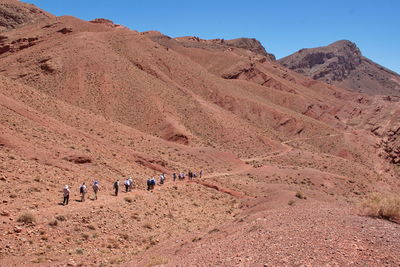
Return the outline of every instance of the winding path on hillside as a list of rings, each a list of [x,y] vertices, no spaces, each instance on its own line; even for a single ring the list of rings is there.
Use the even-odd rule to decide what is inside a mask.
[[[120,196],[117,197],[112,195],[110,190],[105,189],[104,194],[102,190],[99,195],[99,199],[95,201],[91,201],[89,193],[86,202],[82,203],[76,199],[78,197],[71,198],[69,206],[63,206],[59,205],[45,208],[38,210],[37,214],[42,217],[44,216],[55,215],[66,209],[69,211],[81,210],[95,208],[100,208],[101,206],[108,205],[112,203],[121,202],[125,197],[142,195],[147,193],[147,191],[143,189],[135,189],[130,193],[120,192]],[[250,164],[244,164],[234,171],[230,171],[221,173],[213,173],[203,176],[203,178],[196,178],[192,180],[185,180],[184,183],[195,183],[232,196],[239,199],[246,198],[252,198],[252,197],[237,191],[205,181],[210,178],[241,174],[255,168]],[[332,135],[306,138],[300,138],[288,140],[281,143],[285,148],[281,151],[275,151],[265,156],[241,159],[245,163],[270,159],[270,158],[282,156],[287,154],[294,150],[294,148],[287,144],[294,141],[309,140],[319,138],[325,138],[343,135],[341,134],[330,134]],[[322,174],[328,174],[341,179],[347,179],[347,177],[314,169],[312,169]],[[182,183],[182,181],[178,181],[175,183],[171,183],[169,179],[169,182],[161,187],[157,187],[160,191],[164,187],[169,187],[176,184]],[[284,168],[293,168],[298,166],[285,165]]]

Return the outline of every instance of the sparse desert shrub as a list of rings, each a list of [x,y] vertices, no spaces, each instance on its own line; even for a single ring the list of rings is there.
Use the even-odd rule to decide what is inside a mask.
[[[215,228],[211,230],[210,229],[209,234],[215,233],[221,231],[217,228]]]
[[[153,236],[150,236],[148,240],[149,242],[149,246],[147,247],[155,246],[158,242],[159,244],[159,239],[157,239]]]
[[[203,238],[201,237],[194,237],[192,240],[192,242],[196,242],[201,240]]]
[[[145,223],[143,226],[143,227],[148,229],[152,229],[152,225],[149,223]]]
[[[131,219],[133,219],[137,221],[140,221],[141,220],[139,215],[137,214],[133,214],[132,216],[131,214]]]
[[[84,240],[88,240],[89,239],[89,235],[85,233],[83,235],[82,233],[82,237]]]
[[[37,192],[41,192],[41,190],[40,189],[36,187],[31,187],[33,188],[29,188],[28,191],[30,193]]]
[[[251,226],[248,230],[248,232],[252,232],[257,231],[263,228],[259,225],[255,225]]]
[[[395,195],[385,195],[378,193],[372,193],[365,198],[361,203],[361,208],[364,215],[376,218],[380,218],[392,221],[400,222],[400,197]]]
[[[304,193],[300,192],[296,192],[295,197],[296,197],[300,199],[307,199],[307,197],[302,194]]]
[[[34,216],[31,212],[26,212],[22,214],[18,217],[17,221],[25,224],[32,224],[36,222],[36,220]]]
[[[83,249],[79,248],[77,248],[76,251],[76,253],[81,255],[82,253],[83,255]]]
[[[87,228],[91,230],[95,230],[96,228],[94,225],[90,224],[86,226],[88,227]]]
[[[58,225],[58,221],[57,220],[53,220],[48,223],[48,224],[53,227],[56,227]]]
[[[129,203],[132,203],[133,201],[132,197],[124,197],[124,200]]]
[[[151,267],[156,266],[163,265],[168,263],[168,260],[164,258],[157,256],[153,256],[150,261],[147,265],[147,267]]]
[[[123,238],[125,240],[129,240],[129,235],[127,234],[122,234],[120,235],[122,239]]]
[[[46,258],[41,257],[31,260],[32,263],[41,263],[46,262]]]
[[[114,258],[110,259],[109,263],[113,265],[116,264],[122,263],[123,261],[123,259],[118,257],[116,258]]]
[[[55,219],[59,221],[66,221],[66,217],[62,215],[58,215],[54,217],[56,218]]]
[[[294,200],[290,200],[288,203],[289,207],[290,206],[294,205],[295,201]]]

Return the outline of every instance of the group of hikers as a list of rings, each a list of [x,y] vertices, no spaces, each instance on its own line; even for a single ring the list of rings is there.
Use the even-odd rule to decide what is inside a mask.
[[[184,180],[186,176],[191,180],[197,177],[202,178],[203,172],[201,169],[198,174],[189,170],[187,174],[185,173],[173,173],[172,178],[174,182],[178,179],[180,180]],[[68,205],[70,193],[70,189],[68,185],[65,185],[63,189],[63,205]],[[132,177],[130,177],[124,180],[125,192],[129,192],[133,190],[134,184]],[[79,201],[84,202],[88,191],[85,182],[80,185],[79,190],[81,198]],[[94,192],[93,200],[97,200],[97,196],[100,189],[100,184],[97,180],[93,182],[92,186],[93,194]],[[147,191],[153,190],[157,183],[155,177],[147,178]],[[117,180],[113,183],[114,195],[118,196],[120,184],[120,180]],[[166,173],[159,174],[159,184],[161,185],[165,183],[166,177]]]

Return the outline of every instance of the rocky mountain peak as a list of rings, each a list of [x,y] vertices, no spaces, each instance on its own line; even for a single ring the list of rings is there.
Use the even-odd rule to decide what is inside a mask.
[[[31,4],[23,3],[19,1],[15,0],[0,0],[0,32],[3,32],[21,27],[21,26],[35,22],[39,20],[49,18],[54,16],[42,10]]]
[[[355,43],[347,40],[341,40],[326,46],[307,49],[302,49],[295,53],[279,60],[282,65],[299,73],[317,80],[321,80],[328,83],[342,86],[354,91],[375,95],[375,94],[400,95],[400,77],[395,73],[386,69],[363,56],[360,50]]]
[[[268,57],[271,60],[275,60],[275,56],[272,54],[267,52],[261,43],[257,39],[253,38],[236,38],[238,39],[226,40],[225,39],[224,43],[229,46],[246,49],[258,54]]]
[[[341,40],[324,47],[320,47],[308,49],[301,49],[296,53],[280,60],[283,65],[284,66],[303,74],[310,76],[314,79],[322,79],[328,82],[337,81],[341,81],[347,77],[351,71],[355,69],[361,62],[361,52],[355,44],[346,40]]]

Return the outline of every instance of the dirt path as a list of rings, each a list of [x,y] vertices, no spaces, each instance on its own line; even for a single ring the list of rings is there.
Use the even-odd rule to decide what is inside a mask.
[[[270,155],[257,157],[249,158],[245,159],[241,159],[242,161],[247,162],[255,161],[259,161],[267,159],[274,157],[282,156],[289,153],[293,150],[293,147],[286,145],[285,145],[282,143],[285,147],[285,149],[284,150],[280,152],[276,152],[276,151],[271,153]]]
[[[217,190],[217,191],[225,193],[237,198],[246,198],[250,197],[240,192],[229,189],[216,185],[208,183],[203,181],[197,180],[193,180],[191,181],[187,181],[189,182],[196,183],[204,186],[210,188]]]
[[[311,137],[307,138],[298,138],[289,140],[282,142],[283,145],[296,141],[311,140],[316,139],[320,139],[332,137],[343,135],[343,133],[339,133],[341,134],[332,134],[324,136]]]
[[[87,194],[85,202],[80,202],[80,196],[77,194],[70,198],[69,203],[66,207],[61,204],[62,200],[62,195],[60,192],[60,202],[56,205],[39,209],[36,213],[38,216],[38,218],[50,218],[60,213],[67,213],[94,208],[98,208],[119,202],[120,202],[126,197],[131,196],[129,197],[135,196],[142,195],[146,193],[146,191],[142,189],[135,189],[131,192],[126,193],[121,191],[117,197],[113,195],[111,190],[103,189],[105,191],[100,191],[98,195],[98,200],[92,200],[93,194],[90,190]]]
[[[314,137],[306,138],[300,138],[288,140],[281,143],[285,148],[283,151],[279,152],[273,152],[269,155],[256,157],[243,159],[244,158],[240,159],[245,162],[258,161],[260,161],[265,160],[270,158],[282,156],[291,152],[294,148],[287,144],[292,142],[306,140],[318,139],[332,137],[339,136],[343,134],[330,134],[332,135]]]
[[[80,195],[75,194],[73,197],[71,197],[67,206],[63,206],[61,203],[61,192],[60,195],[60,202],[49,207],[43,207],[36,212],[37,217],[46,220],[52,218],[58,214],[62,213],[65,215],[74,212],[80,211],[80,212],[104,206],[109,206],[113,204],[120,203],[124,200],[125,197],[133,197],[151,193],[144,189],[134,189],[130,192],[120,191],[118,196],[114,195],[112,190],[106,189],[98,193],[98,200],[92,200],[93,192],[89,191],[87,194],[85,202],[80,202]],[[201,180],[185,180],[176,182],[168,181],[162,186],[156,186],[156,189],[152,192],[162,193],[163,187],[169,188],[175,185],[183,183],[195,183],[218,191],[240,199],[250,197],[240,192],[225,188],[219,185],[212,184]]]
[[[126,196],[133,196],[146,194],[147,191],[142,189],[135,189],[130,193],[121,192],[118,197],[113,196],[110,191],[100,192],[98,200],[94,201],[90,199],[92,196],[92,192],[88,193],[86,202],[82,203],[78,201],[76,196],[70,200],[70,204],[65,207],[60,205],[48,207],[38,210],[37,214],[42,217],[54,216],[55,215],[62,211],[70,212],[78,210],[83,210],[108,205],[119,202]],[[243,159],[239,159],[246,163],[253,161],[259,161],[268,159],[274,157],[282,156],[289,153],[295,149],[287,144],[294,141],[303,140],[308,140],[318,138],[324,138],[338,136],[342,134],[332,134],[328,136],[324,136],[308,138],[301,138],[289,140],[281,143],[286,148],[279,152],[277,151],[265,156]],[[237,198],[245,198],[252,197],[239,192],[214,184],[198,179],[192,181],[186,180],[183,182],[188,183],[196,183],[203,186],[217,190],[217,191],[225,193]],[[246,164],[235,170],[235,171],[219,173],[213,173],[206,175],[204,175],[202,179],[206,179],[229,175],[234,175],[241,174],[254,168],[251,164]],[[347,179],[347,177],[312,169],[323,174],[328,174],[343,179]],[[281,167],[289,168],[298,167],[286,165]],[[166,186],[171,186],[175,183],[168,182]]]

